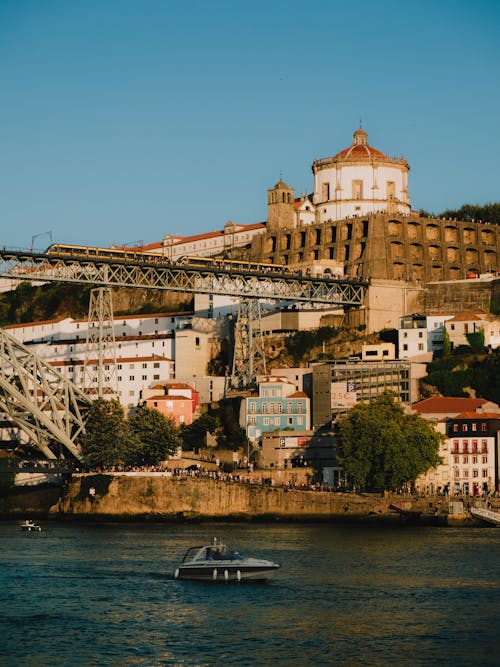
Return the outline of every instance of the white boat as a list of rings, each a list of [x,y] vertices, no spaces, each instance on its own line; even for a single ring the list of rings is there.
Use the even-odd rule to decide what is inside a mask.
[[[35,523],[34,521],[30,520],[26,520],[20,524],[21,529],[22,531],[31,532],[39,532],[42,530],[41,526]]]
[[[243,556],[237,552],[230,550],[215,537],[210,545],[198,546],[191,547],[186,553],[183,559],[174,572],[174,578],[190,580],[209,581],[217,582],[264,581],[270,578],[281,566],[271,561]]]
[[[471,508],[470,511],[471,515],[484,521],[492,524],[500,527],[500,513],[490,510],[482,508]]]

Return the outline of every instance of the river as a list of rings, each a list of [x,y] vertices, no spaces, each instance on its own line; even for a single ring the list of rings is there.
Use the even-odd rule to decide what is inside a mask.
[[[15,521],[0,522],[1,581],[0,586],[0,664],[8,666],[139,666],[316,665],[424,666],[498,665],[500,660],[500,529],[264,523],[106,524],[42,522],[42,533],[23,533]],[[256,555],[282,563],[276,579],[266,584],[207,584],[175,580],[171,574],[189,546],[210,540],[214,535],[245,555]]]

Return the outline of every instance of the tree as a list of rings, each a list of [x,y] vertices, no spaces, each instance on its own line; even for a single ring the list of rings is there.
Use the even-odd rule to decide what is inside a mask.
[[[208,414],[204,414],[192,422],[192,424],[182,427],[180,434],[183,450],[190,451],[205,445],[206,433],[214,433],[217,427],[217,422],[215,418]]]
[[[475,332],[466,334],[466,338],[469,345],[471,349],[472,353],[477,354],[485,351],[485,336],[483,328],[479,328],[479,330]]]
[[[173,421],[156,410],[142,405],[129,420],[130,431],[133,437],[131,442],[133,446],[128,450],[127,463],[133,465],[154,465],[175,453],[181,444],[179,430]]]
[[[131,446],[132,439],[128,425],[125,419],[124,411],[120,403],[116,400],[108,400],[98,399],[91,405],[86,423],[86,431],[81,443],[83,456],[87,463],[93,466],[107,467],[123,463],[127,458],[128,451]]]
[[[408,483],[413,483],[419,475],[438,465],[440,461],[438,454],[441,437],[426,420],[415,414],[407,415],[388,391],[366,403],[360,403],[354,407],[340,425],[340,442],[339,461],[343,467],[350,482],[357,487],[373,490],[396,490]]]

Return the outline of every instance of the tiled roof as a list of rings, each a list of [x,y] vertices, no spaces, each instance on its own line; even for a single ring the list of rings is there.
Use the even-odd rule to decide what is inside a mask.
[[[308,398],[308,395],[305,393],[301,391],[297,391],[290,395],[285,398]]]
[[[493,419],[500,420],[500,413],[490,412],[462,412],[449,419],[455,419],[468,420],[475,419],[473,420],[482,419]]]
[[[480,321],[486,318],[478,313],[471,311],[462,311],[454,316],[449,322],[462,321]]]
[[[172,359],[158,355],[153,356],[133,357],[119,358],[115,359],[117,364],[128,363],[134,363],[152,361],[166,361],[174,363]],[[63,360],[61,361],[48,361],[47,363],[51,366],[56,367],[84,365],[84,360]],[[96,358],[88,361],[88,364],[95,365],[99,362]],[[112,359],[104,359],[102,363],[109,364],[114,363]]]
[[[31,322],[17,324],[7,325],[2,328],[7,329],[17,329],[25,327],[31,327],[41,325],[54,324],[59,323],[67,319],[72,319],[65,317],[59,317],[61,318]]]
[[[478,398],[454,397],[431,397],[412,405],[413,409],[422,414],[449,414],[465,412],[475,412],[479,407],[488,402],[486,399]]]

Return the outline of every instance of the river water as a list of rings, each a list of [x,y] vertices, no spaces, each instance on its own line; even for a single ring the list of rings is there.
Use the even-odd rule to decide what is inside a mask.
[[[300,524],[207,523],[187,524],[100,524],[45,522],[41,533],[22,533],[17,522],[0,522],[0,664],[6,666],[149,666],[290,665],[451,666],[500,664],[500,529]],[[274,580],[265,584],[208,584],[174,580],[171,574],[189,546],[209,541],[214,535],[242,553],[275,560],[283,566]]]

